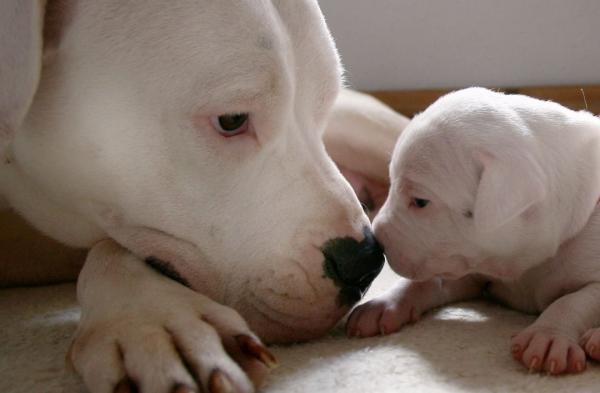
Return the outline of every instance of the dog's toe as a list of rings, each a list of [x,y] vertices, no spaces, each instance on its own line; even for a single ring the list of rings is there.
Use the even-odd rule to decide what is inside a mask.
[[[71,357],[75,368],[82,377],[91,392],[158,392],[165,393],[173,391],[176,386],[186,386],[194,390],[199,390],[196,382],[190,374],[173,344],[169,334],[163,329],[154,325],[135,324],[132,320],[122,324],[115,323],[109,328],[103,328],[101,333],[86,334],[85,330],[75,338],[72,348]]]
[[[249,377],[253,377],[259,382],[267,372],[258,364],[260,360],[243,359],[241,350],[233,356],[239,363],[233,360],[226,351],[223,343],[233,341],[235,335],[229,335],[203,320],[197,319],[168,324],[168,330],[178,354],[196,381],[200,382],[203,391],[219,393],[224,392],[253,392],[253,385]],[[243,330],[236,330],[237,334],[252,334],[244,328]],[[233,348],[232,344],[228,343],[227,348]],[[249,372],[249,376],[244,372],[242,367]],[[235,351],[231,350],[232,357]],[[253,339],[258,343],[258,339]]]
[[[122,361],[122,352],[114,337],[105,335],[103,327],[100,323],[96,328],[87,329],[79,328],[73,340],[67,356],[67,361],[71,364],[73,369],[79,374],[89,389],[92,393],[101,392],[116,392],[125,393],[135,388],[133,383],[127,376]]]

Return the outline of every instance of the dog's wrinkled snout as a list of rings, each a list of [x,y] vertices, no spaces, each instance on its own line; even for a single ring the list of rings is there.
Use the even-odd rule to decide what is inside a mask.
[[[340,304],[350,306],[360,300],[372,282],[382,269],[384,261],[383,249],[377,241],[369,227],[364,227],[364,238],[361,242],[351,237],[336,238],[328,240],[322,247],[322,251],[325,258],[324,267],[326,276],[332,279],[340,289],[338,300]]]

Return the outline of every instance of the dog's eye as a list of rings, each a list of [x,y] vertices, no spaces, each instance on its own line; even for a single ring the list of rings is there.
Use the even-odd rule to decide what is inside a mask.
[[[248,130],[248,123],[249,115],[246,113],[234,113],[230,114],[226,114],[216,117],[211,118],[211,122],[213,126],[218,132],[224,136],[228,137],[240,134]]]
[[[429,200],[420,198],[412,198],[411,201],[410,205],[420,209],[425,208],[430,202]]]

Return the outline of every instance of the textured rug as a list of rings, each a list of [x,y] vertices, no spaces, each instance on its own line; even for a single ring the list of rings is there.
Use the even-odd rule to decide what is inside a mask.
[[[532,322],[534,318],[483,301],[462,303],[437,310],[428,314],[420,321],[393,335],[368,339],[347,339],[340,329],[335,329],[329,337],[306,344],[272,348],[281,365],[272,373],[262,393],[275,393],[338,392],[342,393],[385,392],[437,393],[472,392],[600,392],[600,366],[589,363],[586,372],[577,376],[556,377],[529,374],[513,361],[509,353],[509,337]],[[84,392],[78,379],[65,369],[64,357],[80,312],[75,302],[74,284],[0,291],[0,393],[19,392],[35,393]],[[384,270],[368,295],[373,296],[388,287],[396,279],[390,271]]]

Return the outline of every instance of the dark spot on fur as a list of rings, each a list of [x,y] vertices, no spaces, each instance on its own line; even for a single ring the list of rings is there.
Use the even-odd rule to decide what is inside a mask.
[[[188,281],[184,278],[181,275],[173,266],[170,262],[164,261],[152,256],[145,258],[145,263],[152,268],[157,272],[189,288],[190,286]]]

